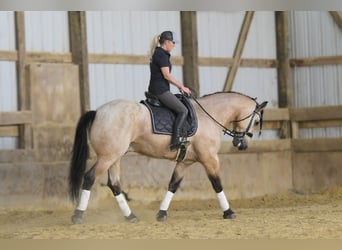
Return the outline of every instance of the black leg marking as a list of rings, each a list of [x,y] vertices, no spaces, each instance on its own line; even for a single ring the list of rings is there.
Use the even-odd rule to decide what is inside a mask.
[[[108,173],[108,177],[107,186],[110,188],[114,195],[115,196],[119,195],[122,191],[121,190],[120,184],[118,183],[117,183],[113,185],[111,181],[109,171]]]
[[[216,193],[220,193],[223,190],[220,178],[219,176],[214,176],[208,175],[208,177],[212,185],[212,186]]]
[[[94,167],[92,168],[85,174],[84,179],[83,185],[83,189],[88,190],[90,190],[93,185],[95,181],[95,177],[94,172],[95,174],[95,169]]]
[[[175,171],[174,171],[169,184],[168,191],[169,191],[173,193],[175,193],[179,187],[181,182],[183,178],[177,179],[177,175]]]

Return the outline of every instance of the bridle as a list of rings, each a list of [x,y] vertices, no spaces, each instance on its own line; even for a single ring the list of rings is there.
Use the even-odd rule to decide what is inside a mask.
[[[235,138],[241,138],[245,136],[246,135],[250,137],[251,138],[253,137],[253,133],[247,131],[251,130],[250,129],[254,120],[255,115],[258,115],[260,119],[260,126],[259,135],[261,134],[263,117],[263,110],[259,111],[261,112],[258,111],[259,107],[259,104],[253,99],[255,101],[256,105],[256,106],[252,113],[242,119],[236,120],[231,121],[231,123],[237,123],[245,120],[249,118],[250,118],[248,125],[244,131],[241,131],[243,132],[232,130],[233,134],[227,134]],[[224,131],[223,131],[224,133],[226,132]]]
[[[259,135],[261,134],[263,117],[263,110],[259,111],[259,105],[256,101],[256,98],[254,98],[248,97],[250,98],[254,101],[256,105],[254,111],[253,109],[252,113],[241,119],[231,121],[231,123],[237,123],[245,120],[249,118],[251,118],[248,125],[244,131],[236,131],[234,128],[233,130],[229,129],[220,123],[205,110],[204,108],[192,94],[189,94],[192,98],[202,110],[202,111],[210,117],[215,123],[221,127],[224,135],[228,135],[234,138],[236,138],[240,139],[247,135],[250,139],[253,135],[253,133],[249,132],[250,129],[252,125],[255,115],[258,115],[260,118],[260,128]]]

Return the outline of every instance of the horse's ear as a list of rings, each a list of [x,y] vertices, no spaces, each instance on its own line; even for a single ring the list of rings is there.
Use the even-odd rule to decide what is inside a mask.
[[[267,106],[268,102],[269,101],[266,101],[262,102],[260,105],[259,103],[258,110],[258,111],[262,110]]]

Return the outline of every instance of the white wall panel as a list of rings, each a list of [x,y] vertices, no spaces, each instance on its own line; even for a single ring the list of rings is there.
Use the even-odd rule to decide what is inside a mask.
[[[29,51],[35,51],[58,52],[69,52],[70,50],[69,38],[68,21],[68,16],[66,11],[25,11],[25,18],[26,40],[26,49]]]
[[[14,23],[14,13],[9,11],[0,11],[0,50],[15,50],[15,42]]]
[[[334,22],[328,11],[295,11],[290,13],[290,30],[291,48],[290,53],[292,58],[328,56],[337,55],[342,55],[342,33]],[[323,65],[325,66],[303,67],[295,67],[292,71],[294,105],[298,107],[325,106],[326,105],[342,105],[342,65]],[[300,129],[300,137],[304,138],[321,137],[338,137],[342,136],[342,130],[339,128],[330,128],[326,129]]]
[[[0,61],[0,111],[15,111],[18,109],[17,100],[17,95],[16,72],[15,63],[13,62]],[[14,16],[14,12],[4,11],[0,11],[0,50],[15,50]],[[0,149],[12,149],[17,147],[17,142],[16,138],[0,137]]]
[[[16,67],[15,63],[11,62],[0,62],[0,111],[18,111],[17,98],[17,94],[16,73]],[[17,139],[15,138],[4,137],[0,137],[0,149],[13,149],[17,147]]]
[[[152,38],[165,30],[174,30],[180,38],[180,16],[179,12],[126,11],[90,11],[86,13],[87,19],[88,49],[89,53],[129,54],[146,55],[147,60]],[[98,64],[89,66],[91,108],[96,108],[104,103],[114,99],[128,99],[138,101],[144,99],[144,92],[148,89],[149,73],[149,65],[112,65]],[[173,66],[173,75],[181,81],[182,77],[181,67]],[[176,46],[171,55],[181,55],[181,46]]]

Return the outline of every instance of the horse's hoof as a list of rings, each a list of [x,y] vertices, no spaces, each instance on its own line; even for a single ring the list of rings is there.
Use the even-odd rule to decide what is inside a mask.
[[[128,222],[134,223],[138,222],[138,218],[132,213],[130,215],[125,217]]]
[[[162,221],[166,221],[167,217],[167,211],[163,210],[159,210],[159,212],[158,212],[156,217],[157,221],[164,222]]]
[[[84,211],[79,210],[75,210],[74,214],[71,218],[72,222],[74,223],[72,224],[81,224],[82,222],[82,218]]]
[[[78,217],[74,215],[71,217],[71,219],[73,224],[81,224],[82,222],[82,218]]]
[[[236,217],[235,213],[229,208],[228,210],[224,211],[223,218],[226,219],[235,219]]]

